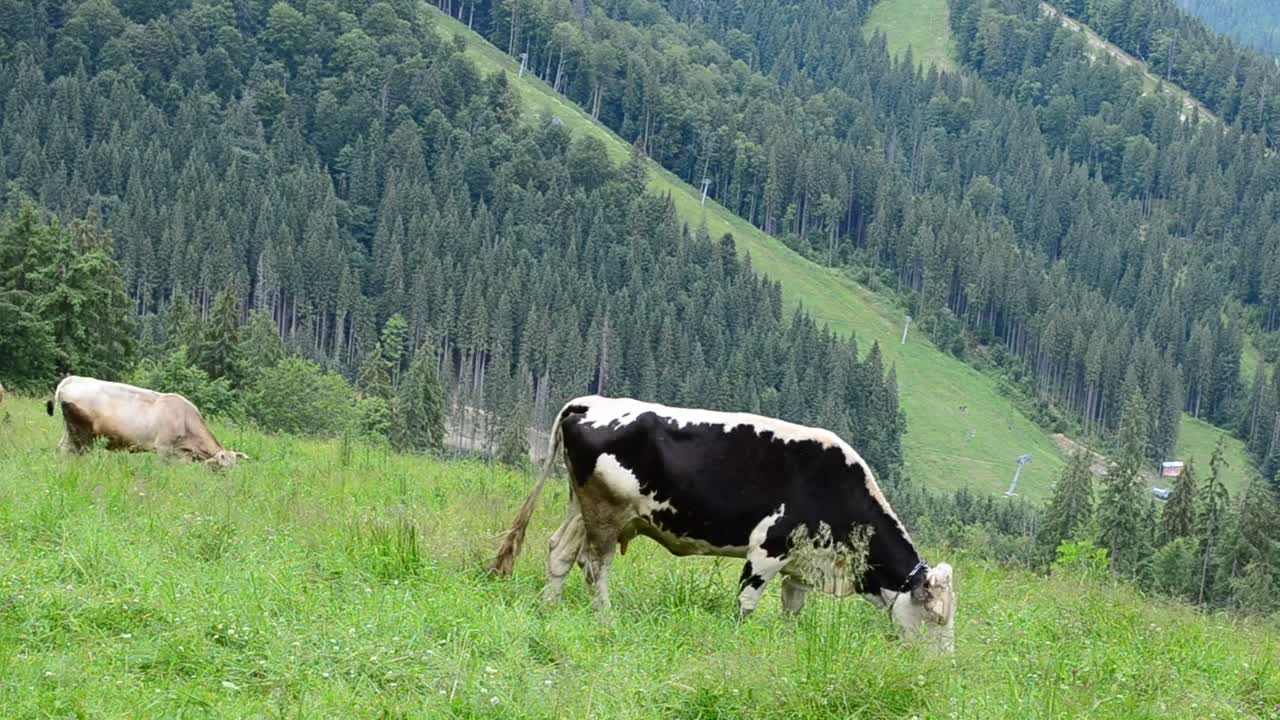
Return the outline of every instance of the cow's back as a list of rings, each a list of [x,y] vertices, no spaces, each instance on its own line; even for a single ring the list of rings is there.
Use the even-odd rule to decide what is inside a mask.
[[[124,384],[90,378],[71,376],[60,382],[57,391],[57,399],[66,415],[68,404],[76,416],[89,423],[93,432],[124,444],[151,447],[155,440],[158,403],[163,396],[153,391]]]
[[[832,432],[756,415],[676,408],[630,400],[589,396],[568,402],[562,415],[565,453],[576,483],[598,482],[617,499],[627,501],[668,532],[723,547],[742,547],[759,521],[785,505],[788,516],[815,528],[819,521],[830,523],[837,532],[846,532],[854,524],[895,522],[863,460]]]

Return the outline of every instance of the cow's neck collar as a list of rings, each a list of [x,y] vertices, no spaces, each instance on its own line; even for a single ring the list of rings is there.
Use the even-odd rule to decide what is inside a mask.
[[[929,569],[928,565],[922,558],[905,578],[898,592],[908,592],[912,590],[922,582]]]

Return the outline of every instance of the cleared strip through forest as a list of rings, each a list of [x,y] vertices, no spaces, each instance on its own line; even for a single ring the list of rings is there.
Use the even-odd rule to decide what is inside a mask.
[[[863,353],[874,340],[880,343],[886,362],[896,364],[901,404],[908,417],[908,431],[903,440],[908,473],[914,480],[938,489],[956,489],[967,486],[978,492],[1003,492],[1008,486],[1018,455],[1031,454],[1036,460],[1021,473],[1019,492],[1031,498],[1047,498],[1049,486],[1064,462],[1053,440],[998,392],[995,381],[935,347],[913,328],[905,345],[899,344],[905,317],[901,309],[855,282],[847,272],[824,267],[805,258],[709,199],[701,208],[699,192],[659,166],[651,162],[650,188],[669,196],[683,219],[693,227],[705,222],[713,238],[732,232],[740,252],[749,252],[754,268],[782,284],[784,300],[789,309],[801,305],[817,320],[841,334],[855,333]],[[444,37],[460,36],[466,40],[466,54],[486,73],[505,69],[526,113],[557,117],[570,131],[591,133],[604,141],[614,162],[622,162],[629,154],[629,144],[529,73],[517,80],[518,63],[451,17],[433,8],[437,31]]]
[[[1047,16],[1057,18],[1065,28],[1083,33],[1090,48],[1090,56],[1096,60],[1099,52],[1106,53],[1122,66],[1136,66],[1142,73],[1149,90],[1153,91],[1163,84],[1164,91],[1173,95],[1182,103],[1184,120],[1194,112],[1198,112],[1201,121],[1213,121],[1221,125],[1221,119],[1184,89],[1151,73],[1146,64],[1104,38],[1087,26],[1063,13],[1049,3],[1040,2],[1041,11]]]

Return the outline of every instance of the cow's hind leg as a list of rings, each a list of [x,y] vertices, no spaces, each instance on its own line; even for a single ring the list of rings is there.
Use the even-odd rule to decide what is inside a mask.
[[[555,604],[560,598],[564,583],[575,563],[583,553],[585,530],[582,515],[577,509],[576,503],[572,503],[567,518],[549,541],[549,553],[547,567],[547,582],[543,592],[543,600],[549,604]]]
[[[592,523],[586,520],[585,525],[584,569],[587,581],[594,591],[593,605],[598,611],[609,612],[611,605],[608,588],[608,577],[616,549],[619,533],[618,527],[611,523]]]
[[[64,427],[64,433],[59,445],[59,450],[64,454],[81,454],[85,452],[92,446],[93,440],[92,422],[74,405],[64,402],[61,406],[63,415]]]

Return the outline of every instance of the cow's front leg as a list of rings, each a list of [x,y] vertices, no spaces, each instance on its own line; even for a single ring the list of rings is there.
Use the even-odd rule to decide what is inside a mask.
[[[750,551],[739,582],[739,621],[743,620],[757,608],[768,582],[779,573],[786,564],[788,559],[785,555],[771,556],[766,548],[760,547]]]

